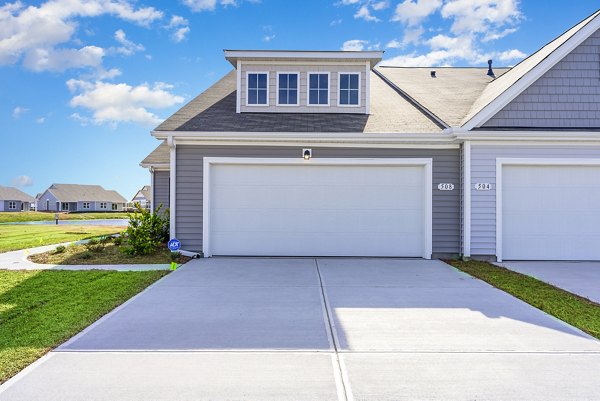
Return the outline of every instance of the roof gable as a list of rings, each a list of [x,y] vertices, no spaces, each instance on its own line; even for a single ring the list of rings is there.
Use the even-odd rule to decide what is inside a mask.
[[[102,201],[118,203],[124,203],[128,201],[117,192],[113,190],[107,190],[98,185],[61,184],[52,184],[48,189],[58,201],[63,202],[92,201]]]
[[[484,90],[481,95],[474,103],[471,109],[461,124],[464,129],[469,130],[482,125],[555,65],[580,44],[600,28],[600,10],[599,10],[570,29],[515,66],[503,75],[489,84]]]
[[[0,186],[0,200],[2,201],[7,200],[27,202],[34,202],[35,198],[14,187],[8,187]]]

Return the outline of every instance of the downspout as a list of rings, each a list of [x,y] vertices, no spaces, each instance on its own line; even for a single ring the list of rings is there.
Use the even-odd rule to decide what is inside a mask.
[[[167,137],[167,143],[169,147],[170,151],[170,199],[169,203],[170,221],[170,239],[176,238],[176,145],[174,140],[172,136]]]

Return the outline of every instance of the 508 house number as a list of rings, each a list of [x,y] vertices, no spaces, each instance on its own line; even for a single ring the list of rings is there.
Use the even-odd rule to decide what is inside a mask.
[[[454,190],[455,187],[454,184],[450,183],[441,183],[439,184],[438,185],[438,190],[443,191],[450,191]]]

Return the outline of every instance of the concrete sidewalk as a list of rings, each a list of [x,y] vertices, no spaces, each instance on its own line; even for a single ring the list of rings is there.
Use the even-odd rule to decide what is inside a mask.
[[[154,284],[0,387],[0,401],[43,399],[48,401],[103,400],[197,400],[201,401],[340,400],[388,401],[403,400],[526,400],[530,401],[599,400],[600,342],[515,298],[438,261],[386,259],[308,259],[214,258],[193,261]]]
[[[70,242],[50,245],[8,252],[0,253],[0,270],[4,269],[9,270],[90,270],[94,269],[103,270],[132,271],[165,270],[170,270],[170,264],[133,264],[111,265],[67,265],[39,264],[28,260],[29,256],[54,250],[59,246],[68,246],[72,244],[82,244],[87,242],[87,239],[82,241]]]
[[[588,299],[596,303],[600,304],[600,262],[573,262],[551,261],[523,261],[521,262],[510,262],[496,263],[498,265],[517,272],[528,275],[555,286]]]

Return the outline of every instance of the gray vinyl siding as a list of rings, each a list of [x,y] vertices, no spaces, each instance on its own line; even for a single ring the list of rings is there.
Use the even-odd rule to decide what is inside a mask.
[[[21,205],[24,203],[21,201],[15,201],[5,200],[4,202],[3,200],[4,211],[7,212],[20,212],[21,210]],[[29,203],[30,202],[25,202],[24,205],[23,211],[28,211],[30,210]],[[10,202],[16,202],[16,208],[14,209],[10,209],[9,206]]]
[[[239,73],[241,81],[240,104],[241,112],[277,112],[290,113],[294,112],[305,113],[366,113],[367,86],[366,80],[370,78],[370,73],[366,76],[366,67],[364,63],[360,65],[299,65],[243,64]],[[246,106],[247,88],[246,84],[247,72],[269,72],[268,92],[269,96],[269,106]],[[277,72],[299,72],[299,85],[298,90],[299,106],[277,106]],[[338,106],[338,76],[339,72],[360,73],[360,106]],[[308,106],[308,73],[326,73],[330,73],[330,102],[329,106]]]
[[[170,196],[170,171],[154,171],[153,196],[152,207],[154,211],[160,204],[164,205],[162,210],[169,208]]]
[[[460,178],[459,149],[372,149],[350,148],[313,148],[313,157],[333,158],[364,157],[391,158],[433,158],[433,255],[457,255],[460,249],[460,213],[459,209],[460,191]],[[198,252],[202,250],[203,216],[202,204],[203,198],[203,157],[225,157],[300,158],[302,147],[216,147],[185,145],[179,145],[176,149],[177,154],[176,183],[176,234],[184,249]],[[455,187],[454,191],[439,191],[437,187],[439,183],[453,183]]]
[[[549,128],[553,127],[574,128],[600,128],[600,31],[597,31],[587,39],[486,123],[483,127],[532,127]]]
[[[40,197],[37,203],[37,210],[40,211],[56,211],[56,202],[57,200],[47,189]],[[46,200],[49,200],[49,208],[46,208]]]
[[[471,256],[496,256],[496,158],[600,158],[600,146],[576,146],[570,145],[552,146],[535,144],[527,146],[519,145],[472,145],[471,150]],[[492,191],[476,191],[474,187],[476,183],[492,183]]]

